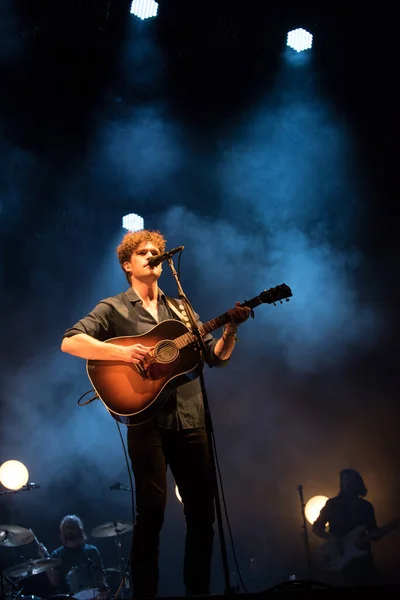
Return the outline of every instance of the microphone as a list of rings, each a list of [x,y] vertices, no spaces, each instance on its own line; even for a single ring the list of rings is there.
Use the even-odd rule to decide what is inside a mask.
[[[169,259],[170,258],[177,253],[183,251],[184,247],[185,246],[179,246],[167,252],[149,258],[147,264],[152,267],[156,267],[157,266],[162,262]]]
[[[109,487],[110,490],[114,490],[127,491],[131,491],[131,490],[127,485],[117,482]]]

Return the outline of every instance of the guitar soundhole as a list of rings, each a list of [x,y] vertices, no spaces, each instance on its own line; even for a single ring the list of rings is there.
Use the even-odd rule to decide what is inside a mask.
[[[178,349],[173,341],[169,340],[164,340],[156,344],[154,351],[154,357],[157,362],[164,364],[170,363],[174,361],[178,357],[179,353]]]

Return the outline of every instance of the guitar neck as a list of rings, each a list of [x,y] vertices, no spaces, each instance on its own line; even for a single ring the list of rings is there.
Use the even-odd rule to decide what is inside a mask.
[[[230,320],[229,316],[227,312],[226,312],[221,315],[209,321],[202,325],[199,329],[202,337],[207,334],[212,332],[227,324]],[[240,306],[249,308],[252,310],[256,307],[260,305],[262,302],[258,296],[257,296],[252,299],[241,304]]]
[[[394,530],[399,526],[399,522],[398,519],[394,519],[396,520],[391,521],[385,525],[374,530],[370,532],[367,536],[369,540],[379,539],[383,537],[387,534]]]
[[[228,313],[226,312],[219,316],[203,324],[199,328],[199,332],[202,339],[207,334],[211,333],[216,330],[227,324],[230,320]],[[175,343],[179,349],[180,349],[196,341],[196,336],[191,332],[187,333],[175,339]],[[248,307],[253,310],[253,309],[261,304],[262,300],[257,296],[243,303],[239,306]]]

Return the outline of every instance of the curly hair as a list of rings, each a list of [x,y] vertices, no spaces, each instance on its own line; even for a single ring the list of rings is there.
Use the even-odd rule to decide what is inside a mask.
[[[116,250],[119,262],[129,284],[131,284],[131,275],[124,268],[124,263],[130,260],[134,251],[135,251],[141,243],[151,242],[158,249],[160,254],[165,251],[166,240],[160,232],[155,230],[146,230],[145,229],[135,232],[129,232],[125,234],[121,242],[118,246]]]

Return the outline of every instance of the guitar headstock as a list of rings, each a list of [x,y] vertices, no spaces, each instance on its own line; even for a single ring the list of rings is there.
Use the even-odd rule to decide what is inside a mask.
[[[283,300],[289,301],[289,298],[293,295],[290,287],[285,284],[281,284],[277,286],[261,292],[258,297],[261,303],[274,304]]]

